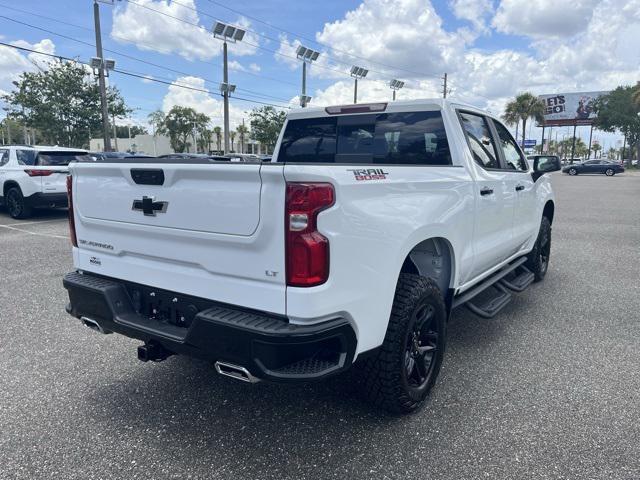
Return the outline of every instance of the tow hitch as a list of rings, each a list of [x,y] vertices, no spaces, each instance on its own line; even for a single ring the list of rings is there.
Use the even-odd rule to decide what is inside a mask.
[[[137,352],[139,360],[144,362],[151,361],[159,362],[164,360],[174,354],[167,350],[159,344],[155,342],[149,342],[138,347]]]

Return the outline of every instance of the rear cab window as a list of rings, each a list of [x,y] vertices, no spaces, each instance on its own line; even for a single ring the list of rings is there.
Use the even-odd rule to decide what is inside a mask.
[[[394,165],[451,165],[452,161],[444,125],[440,111],[345,115],[307,119],[297,119],[289,120],[284,132],[277,161],[283,163],[379,164]]]

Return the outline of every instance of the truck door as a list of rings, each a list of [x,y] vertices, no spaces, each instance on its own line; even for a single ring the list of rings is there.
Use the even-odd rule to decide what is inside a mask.
[[[492,120],[497,136],[497,141],[502,158],[504,169],[508,174],[506,179],[509,184],[508,188],[516,194],[513,222],[512,253],[516,252],[526,245],[531,238],[536,236],[539,228],[539,220],[536,214],[536,187],[523,154],[508,130],[498,121]]]
[[[509,178],[510,173],[501,168],[498,150],[487,119],[481,114],[460,111],[459,115],[474,162],[475,178],[476,213],[473,239],[475,258],[471,278],[478,276],[506,259],[513,254],[513,219],[516,195]]]

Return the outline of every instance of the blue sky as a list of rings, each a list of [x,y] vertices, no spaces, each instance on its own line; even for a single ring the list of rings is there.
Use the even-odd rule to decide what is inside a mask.
[[[245,26],[248,32],[244,42],[230,47],[230,81],[239,88],[232,102],[232,123],[237,125],[258,102],[296,107],[300,88],[300,62],[295,60],[295,48],[300,44],[322,51],[319,61],[310,68],[307,93],[313,97],[312,105],[349,102],[352,97],[352,82],[347,72],[353,63],[370,69],[368,77],[359,84],[361,101],[389,99],[388,81],[394,77],[407,82],[398,98],[430,97],[441,94],[441,74],[448,72],[452,96],[500,113],[506,101],[525,89],[537,94],[570,91],[607,90],[621,84],[632,84],[640,78],[640,55],[634,45],[640,44],[640,0],[575,0],[569,3],[547,0],[326,0],[321,2],[282,0],[122,0],[112,6],[100,4],[106,57],[114,58],[119,69],[151,77],[149,81],[115,73],[110,78],[137,112],[120,122],[142,123],[149,112],[159,108],[166,110],[175,104],[187,104],[211,116],[214,123],[221,124],[221,105],[216,84],[222,80],[221,45],[208,34],[215,19]],[[0,34],[3,42],[86,61],[94,55],[93,10],[90,0],[0,1]],[[10,90],[11,82],[22,71],[36,68],[32,62],[42,62],[42,57],[0,48],[0,90]],[[614,136],[601,134],[602,138],[614,143]],[[27,23],[46,31],[16,22]]]

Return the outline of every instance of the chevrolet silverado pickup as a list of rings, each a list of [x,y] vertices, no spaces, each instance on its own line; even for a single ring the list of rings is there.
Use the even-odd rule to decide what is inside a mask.
[[[462,305],[484,318],[494,317],[517,293],[545,277],[548,268],[555,203],[548,172],[559,170],[557,157],[544,157],[529,164],[511,134],[496,117],[468,105],[439,99],[298,109],[289,113],[270,162],[220,162],[209,159],[125,159],[107,163],[76,163],[69,166],[68,184],[70,229],[75,270],[63,278],[69,296],[68,313],[99,333],[117,333],[140,340],[138,359],[160,361],[173,354],[188,355],[211,361],[219,373],[243,381],[301,382],[320,379],[343,372],[358,361],[365,393],[373,402],[392,412],[409,412],[421,407],[438,375],[444,355],[447,319],[453,309]]]

